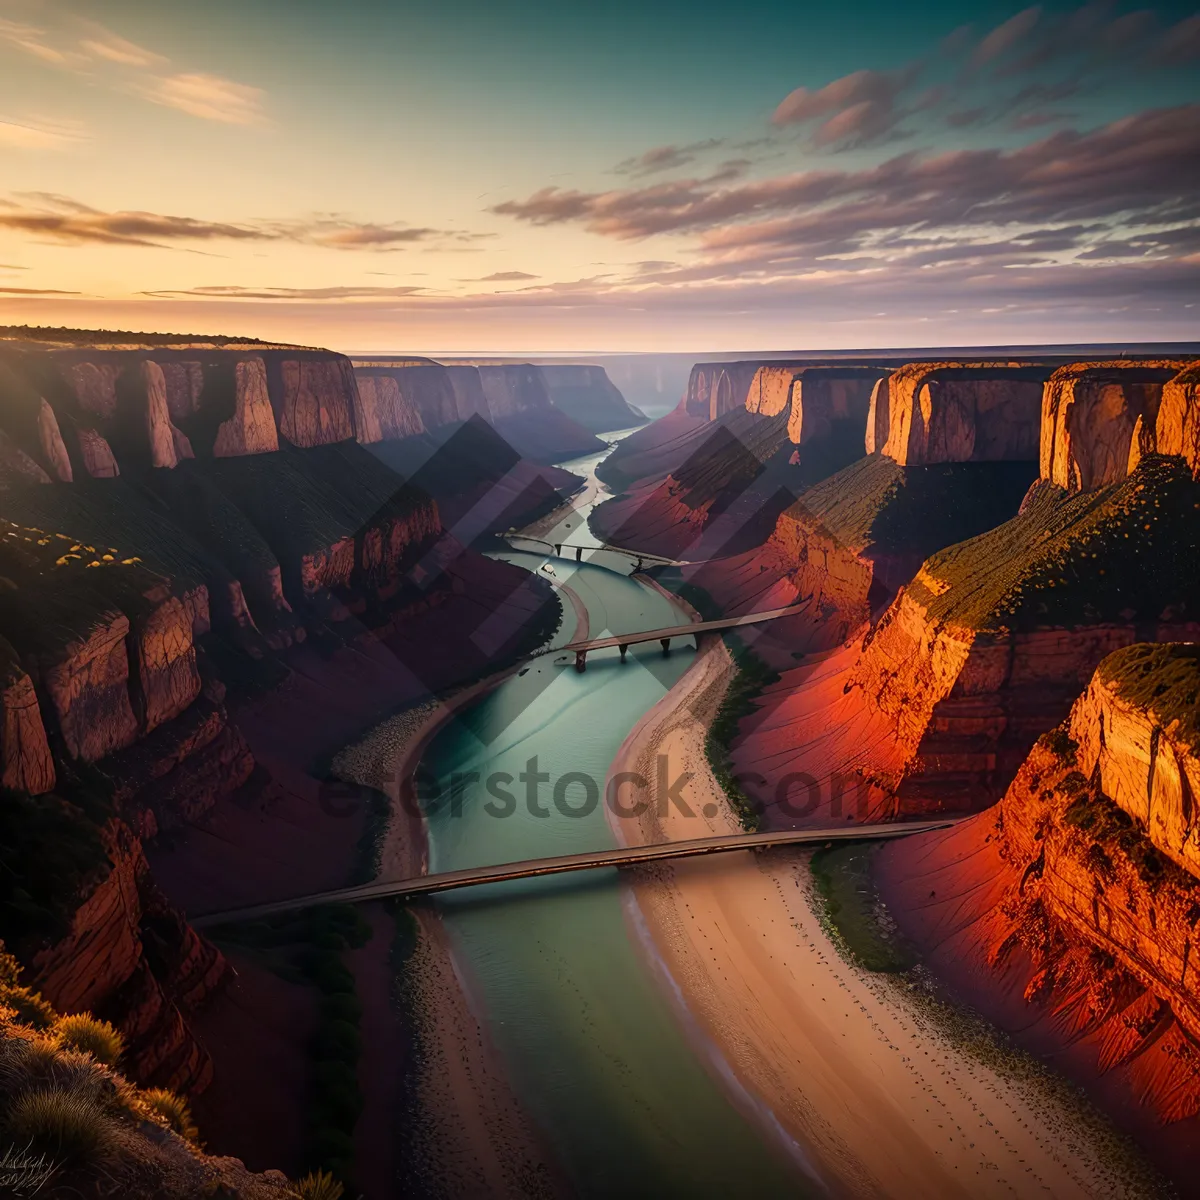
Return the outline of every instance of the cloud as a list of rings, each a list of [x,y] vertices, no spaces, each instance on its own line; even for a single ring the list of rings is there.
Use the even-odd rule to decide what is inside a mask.
[[[822,284],[831,297],[877,283],[882,290],[938,280],[950,293],[986,276],[994,284],[1009,271],[1076,272],[1080,281],[1097,279],[1095,260],[1115,258],[1114,243],[1131,242],[1123,257],[1180,265],[1177,281],[1190,270],[1194,289],[1200,292],[1200,272],[1178,260],[1188,236],[1177,230],[1200,228],[1200,104],[1141,113],[1090,131],[1062,130],[1019,148],[906,153],[856,170],[811,170],[718,188],[698,179],[599,193],[542,189],[526,199],[496,206],[493,211],[535,224],[572,223],[616,240],[637,240],[660,234],[693,235],[690,262],[634,272],[613,286],[640,297],[643,286],[678,288]]]
[[[0,199],[0,227],[48,240],[77,245],[92,244],[162,248],[175,243],[199,243],[221,241],[287,241],[339,250],[390,250],[409,244],[441,238],[462,239],[470,234],[394,224],[362,223],[334,215],[321,215],[308,219],[235,223],[133,210],[101,211],[57,193],[20,193],[15,201]]]
[[[78,296],[83,293],[75,291],[65,291],[53,289],[38,289],[0,286],[0,294],[18,296]]]
[[[723,145],[724,139],[714,138],[681,145],[664,145],[653,148],[640,155],[626,159],[613,168],[614,173],[637,177],[663,171],[679,168],[695,161],[696,155]]]
[[[77,124],[34,118],[20,119],[0,118],[0,146],[24,150],[62,150],[73,146],[86,139],[82,127]]]
[[[1200,59],[1200,12],[1181,21],[1167,31],[1162,38],[1160,48],[1161,57],[1169,63],[1184,63]]]
[[[85,37],[80,43],[81,49],[93,57],[124,66],[139,67],[149,67],[163,65],[168,61],[164,56],[140,46],[100,26],[93,26],[91,36]]]
[[[516,282],[533,280],[539,278],[539,276],[518,270],[497,272],[481,278],[463,280],[463,282]]]
[[[4,42],[46,63],[61,67],[66,67],[78,65],[86,61],[86,56],[51,45],[45,30],[38,27],[0,17],[0,42]]]
[[[264,93],[261,89],[236,82],[220,76],[202,73],[186,73],[151,77],[136,89],[139,95],[157,104],[176,109],[201,119],[243,126],[261,125],[266,121],[261,107]]]
[[[778,126],[804,123],[824,118],[813,137],[818,146],[828,146],[840,143],[858,144],[879,138],[893,131],[906,114],[897,108],[896,99],[913,81],[920,70],[916,65],[895,71],[860,70],[835,80],[816,90],[800,87],[792,91],[777,107],[771,121]]]
[[[1030,34],[1041,18],[1042,12],[1040,7],[1035,6],[1023,10],[996,27],[981,40],[973,55],[972,61],[976,67],[989,63],[1007,53],[1024,40]]]
[[[418,286],[380,287],[364,286],[342,286],[311,288],[273,287],[255,289],[238,285],[219,285],[188,289],[145,292],[145,296],[157,298],[190,297],[263,301],[270,300],[301,301],[307,302],[337,300],[398,298],[411,296],[426,290]]]
[[[0,40],[54,67],[92,75],[120,91],[128,91],[158,105],[169,107],[200,119],[242,126],[264,125],[263,90],[214,74],[199,72],[166,72],[171,61],[165,56],[121,36],[94,22],[75,22],[76,36],[72,38],[60,29],[53,35],[41,27],[0,18]]]

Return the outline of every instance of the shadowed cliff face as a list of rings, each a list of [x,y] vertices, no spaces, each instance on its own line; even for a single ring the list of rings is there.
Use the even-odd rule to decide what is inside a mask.
[[[427,360],[395,363],[363,361],[355,363],[356,374],[367,386],[359,392],[366,419],[362,428],[370,432],[387,424],[405,424],[417,432],[426,431],[440,441],[451,434],[459,425],[476,417],[491,425],[518,453],[543,464],[599,451],[603,445],[590,431],[553,403],[544,368],[529,364],[441,364]],[[360,433],[360,442],[381,440]],[[372,412],[386,398],[384,407]]]
[[[582,427],[594,433],[625,429],[645,423],[646,418],[641,412],[626,402],[625,398],[609,378],[603,367],[587,365],[543,365],[539,367],[553,405]]]
[[[486,667],[486,658],[446,648],[448,612],[464,626],[476,610],[465,595],[504,615],[492,633],[506,646],[520,641],[525,623],[546,624],[548,589],[515,567],[479,556],[469,543],[553,508],[582,482],[573,475],[527,462],[476,416],[462,423],[445,369],[426,366],[452,419],[433,434],[391,374],[373,375],[361,390],[348,360],[327,352],[247,343],[226,346],[172,339],[109,348],[82,337],[77,344],[0,341],[0,781],[15,798],[9,847],[33,876],[0,907],[0,929],[60,1008],[94,1010],[118,1024],[131,1048],[130,1070],[140,1079],[196,1090],[211,1077],[211,1064],[190,1030],[190,1014],[224,978],[224,960],[171,908],[150,875],[141,843],[227,819],[230,808],[264,814],[283,794],[233,717],[225,683],[262,690],[286,677],[302,642],[318,642],[310,672],[345,645],[390,646],[398,656],[372,704],[392,704],[400,675],[409,701]],[[286,756],[278,761],[293,786],[304,768]],[[351,693],[342,700],[356,722],[365,718]],[[320,730],[298,751],[306,767]],[[438,500],[447,503],[454,529],[444,523]],[[60,823],[43,830],[39,810]]]

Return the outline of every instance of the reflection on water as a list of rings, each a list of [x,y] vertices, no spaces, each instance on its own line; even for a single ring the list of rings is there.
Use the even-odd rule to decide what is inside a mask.
[[[518,1096],[540,1127],[580,1194],[592,1196],[796,1196],[799,1182],[731,1103],[690,1046],[628,931],[617,872],[609,870],[568,877],[505,883],[445,896],[438,902]],[[572,771],[591,777],[601,790],[608,766],[633,725],[683,673],[695,652],[688,646],[664,659],[658,647],[633,647],[623,665],[616,650],[590,655],[585,675],[547,655],[466,711],[435,740],[424,763],[440,780],[479,778],[429,806],[431,871],[614,846],[601,803],[583,816],[564,816],[553,804],[553,785]],[[586,601],[593,636],[671,625],[685,619],[663,595],[608,570],[554,561],[555,571]],[[536,570],[543,558],[515,553],[504,556]],[[566,793],[572,806],[583,801],[584,786],[577,782]],[[560,645],[574,633],[569,607]]]

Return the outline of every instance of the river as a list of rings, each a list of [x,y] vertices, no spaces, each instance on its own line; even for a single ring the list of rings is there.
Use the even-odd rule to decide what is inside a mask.
[[[806,1182],[730,1100],[717,1063],[700,1061],[652,969],[649,953],[638,941],[624,885],[615,871],[491,886],[438,899],[455,952],[516,1095],[538,1127],[574,1190],[583,1196],[793,1196],[805,1194]],[[615,845],[599,794],[610,763],[634,724],[683,675],[695,651],[679,647],[666,659],[656,645],[631,648],[624,664],[616,651],[590,654],[586,674],[549,655],[509,679],[438,732],[421,765],[438,779],[442,794],[426,803],[431,872]],[[628,560],[603,555],[581,564],[549,560],[558,581],[572,588],[587,608],[591,637],[683,623],[688,616],[651,587],[596,564],[606,558],[628,570]],[[593,545],[583,509],[564,519],[549,538]],[[590,504],[607,497],[591,473],[602,454],[560,465],[588,475]],[[568,642],[576,629],[572,606],[568,604],[555,644]],[[540,572],[546,558],[514,551],[502,556]],[[532,783],[519,779],[529,769],[548,778]]]

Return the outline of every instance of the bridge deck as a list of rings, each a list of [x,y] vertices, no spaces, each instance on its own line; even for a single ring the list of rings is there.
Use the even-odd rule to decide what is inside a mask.
[[[696,622],[677,626],[570,643],[553,649],[558,652],[585,650],[589,651],[694,635],[706,632],[725,630],[769,621],[803,612],[810,606],[807,601],[775,609],[715,620]]]
[[[232,922],[262,919],[332,903],[356,903],[391,897],[412,897],[471,886],[599,868],[636,865],[640,863],[775,846],[811,844],[839,840],[889,839],[945,828],[956,823],[954,819],[835,827],[780,832],[728,835],[550,857],[450,871],[396,881],[378,881],[364,885],[191,918],[191,924],[199,929]]]

